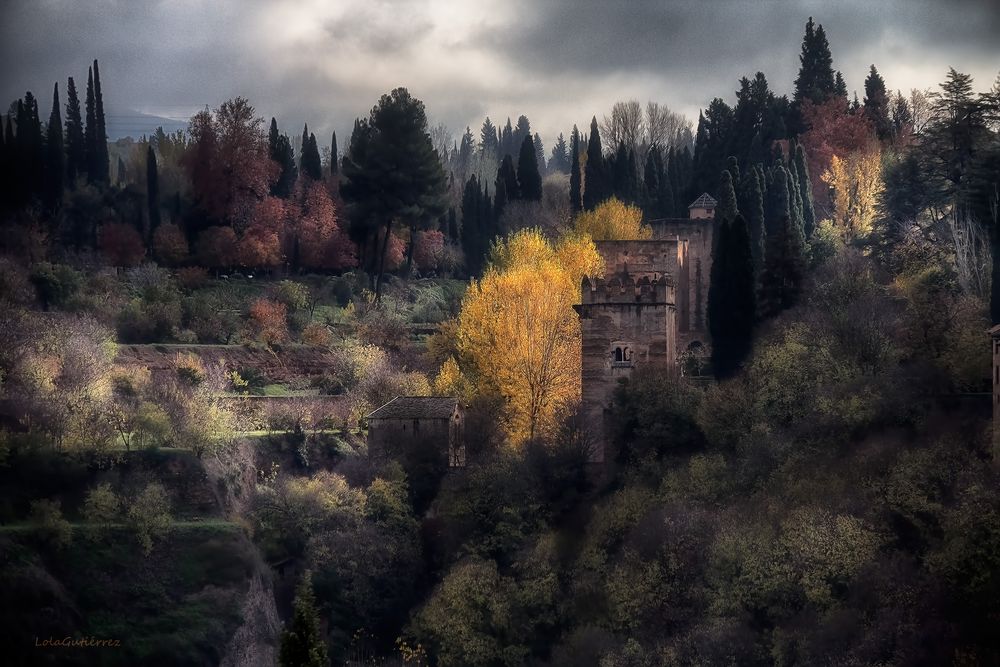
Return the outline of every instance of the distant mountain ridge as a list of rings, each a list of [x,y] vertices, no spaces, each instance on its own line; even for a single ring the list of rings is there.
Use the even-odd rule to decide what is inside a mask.
[[[162,127],[165,132],[169,133],[188,129],[188,120],[182,120],[145,113],[132,109],[110,109],[106,114],[106,125],[108,141],[113,142],[123,138],[130,137],[137,139],[144,135],[148,136],[154,133],[158,127]]]

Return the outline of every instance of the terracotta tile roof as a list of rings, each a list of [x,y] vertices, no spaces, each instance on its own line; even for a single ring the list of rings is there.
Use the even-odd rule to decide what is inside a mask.
[[[702,193],[694,202],[690,204],[688,208],[697,208],[714,209],[718,202],[707,193]]]
[[[398,396],[367,415],[366,419],[447,419],[451,417],[458,402],[456,398],[450,397],[430,397]]]

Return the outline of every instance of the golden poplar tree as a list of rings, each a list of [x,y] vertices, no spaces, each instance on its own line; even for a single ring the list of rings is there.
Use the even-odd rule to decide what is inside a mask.
[[[548,432],[556,425],[560,408],[579,398],[581,341],[579,320],[572,307],[578,300],[582,276],[600,274],[603,264],[592,241],[584,235],[568,235],[553,245],[536,229],[520,230],[494,246],[490,264],[481,280],[473,281],[466,293],[459,318],[458,341],[462,356],[471,362],[473,379],[480,391],[495,391],[506,400],[509,414],[507,432],[512,442],[518,444]]]
[[[884,188],[882,177],[881,152],[876,145],[865,149],[852,152],[845,159],[833,154],[828,168],[822,175],[822,180],[833,188],[834,221],[847,241],[864,238],[870,235],[873,230],[877,214],[878,200]]]
[[[652,229],[642,224],[643,215],[641,209],[635,206],[628,205],[614,197],[607,200],[592,210],[581,213],[575,219],[575,228],[578,233],[588,235],[594,240],[639,240],[651,238]]]

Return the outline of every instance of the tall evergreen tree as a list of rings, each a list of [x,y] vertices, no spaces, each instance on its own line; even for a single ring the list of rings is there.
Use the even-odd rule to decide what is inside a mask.
[[[289,626],[282,632],[278,662],[281,667],[328,667],[329,661],[326,644],[321,632],[320,621],[311,579],[311,572],[306,570],[297,588],[293,606],[293,614]]]
[[[533,144],[537,162],[537,169],[540,176],[544,176],[546,173],[546,163],[544,153],[544,147],[540,135],[536,132],[533,137]]]
[[[658,206],[657,217],[667,218],[675,216],[675,205],[674,192],[668,171],[670,165],[665,163],[662,157],[662,152],[657,148],[654,154],[658,183],[658,191],[657,196]]]
[[[518,180],[513,161],[510,155],[505,155],[498,170],[497,181],[496,188],[500,188],[501,181],[504,192],[504,202],[520,199],[521,195]]]
[[[583,193],[583,206],[585,210],[592,210],[610,196],[611,192],[596,116],[593,116],[591,125],[587,151],[587,161],[585,167],[585,189]]]
[[[582,209],[582,205],[581,172],[580,168],[579,151],[580,137],[578,129],[575,124],[571,133],[570,152],[570,210],[572,215],[579,213]]]
[[[95,135],[95,167],[97,171],[97,181],[105,184],[109,182],[110,159],[108,147],[103,97],[98,62],[95,58],[93,65],[95,111],[96,130]]]
[[[66,177],[68,185],[71,189],[75,187],[77,177],[86,171],[85,155],[84,130],[80,104],[74,79],[69,77],[67,87],[67,97],[65,127]]]
[[[46,136],[45,185],[45,203],[49,210],[55,210],[61,201],[66,170],[63,140],[63,132],[58,91],[58,84],[54,84],[53,104],[50,114]]]
[[[841,72],[838,70],[835,74],[835,84],[834,88],[835,96],[844,100],[846,105],[848,94],[846,83]]]
[[[804,149],[801,144],[797,144],[795,150],[793,166],[797,173],[802,200],[802,213],[804,233],[807,239],[811,236],[815,226],[815,213],[813,202],[812,188]]]
[[[519,150],[520,143],[515,144],[514,131],[509,116],[502,130],[499,141],[500,147],[500,156],[501,161],[504,156],[510,155],[513,160],[514,154]]]
[[[336,177],[339,169],[339,157],[336,132],[334,130],[332,134],[330,152],[330,171],[331,177]]]
[[[809,17],[806,27],[800,55],[800,70],[795,83],[795,100],[798,104],[807,99],[818,105],[836,93],[836,84],[834,71],[832,67],[832,57],[823,26],[815,26],[812,17]]]
[[[723,170],[720,175],[720,179],[718,189],[719,197],[715,212],[716,219],[726,222],[732,222],[739,213],[733,180],[729,171]]]
[[[743,205],[750,229],[751,247],[755,269],[755,275],[760,276],[763,268],[765,254],[766,232],[764,213],[763,183],[757,169],[752,169],[745,178],[746,188],[746,194]]]
[[[88,184],[98,182],[97,127],[95,104],[93,74],[92,66],[88,71],[88,79],[85,104],[86,108],[85,146],[85,160]]]
[[[18,102],[16,124],[17,128],[16,143],[18,158],[17,172],[20,194],[19,198],[23,201],[42,194],[44,186],[44,146],[37,100],[30,91]]]
[[[457,242],[459,239],[459,229],[455,206],[449,207],[447,222],[447,234],[449,239],[453,242]]]
[[[149,228],[150,240],[155,231],[159,226],[161,222],[158,170],[156,155],[152,145],[149,145],[147,149],[147,204],[149,220]]]
[[[480,136],[480,146],[481,150],[484,155],[497,156],[499,152],[497,129],[493,124],[487,115],[482,126]]]
[[[286,134],[279,134],[276,119],[272,117],[269,133],[269,151],[270,157],[279,167],[278,177],[270,188],[271,195],[282,198],[288,198],[292,193],[298,174],[290,139]]]
[[[729,377],[735,373],[750,351],[756,314],[755,276],[749,230],[743,216],[737,215],[731,220],[723,218],[720,223],[710,278],[708,301],[709,328],[712,339],[712,353],[713,371],[718,379]]]
[[[558,137],[557,141],[552,150],[548,165],[548,171],[554,173],[570,173],[570,159],[566,141],[563,134],[561,132]]]
[[[873,125],[879,140],[885,140],[891,136],[893,127],[889,107],[889,98],[884,81],[873,63],[864,83],[865,96],[864,101],[864,113]]]
[[[795,305],[799,296],[805,269],[804,250],[798,231],[794,227],[789,215],[784,215],[767,234],[764,268],[761,278],[761,307],[762,315],[772,317]]]
[[[305,124],[302,139],[302,143],[300,159],[300,170],[303,175],[315,181],[322,180],[322,170],[321,161],[315,135],[309,132]]]
[[[660,213],[660,176],[657,164],[657,158],[659,154],[659,147],[655,145],[648,149],[643,172],[642,197],[642,206],[646,217],[652,219],[663,217]]]
[[[538,167],[538,161],[534,141],[530,135],[526,135],[523,139],[520,148],[518,161],[517,178],[521,199],[533,201],[540,201],[542,197],[542,182]]]
[[[481,257],[480,252],[482,231],[480,223],[481,197],[481,189],[475,175],[472,175],[466,183],[463,192],[461,207],[462,220],[461,227],[461,243],[465,256],[466,268],[470,276],[477,276],[481,270]]]

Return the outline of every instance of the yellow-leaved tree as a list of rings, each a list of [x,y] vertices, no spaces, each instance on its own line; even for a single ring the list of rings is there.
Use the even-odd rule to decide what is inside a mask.
[[[472,282],[464,297],[458,325],[458,345],[463,358],[471,363],[470,378],[480,391],[494,391],[506,400],[509,417],[506,429],[512,443],[517,444],[548,432],[556,425],[560,408],[579,399],[581,340],[579,320],[572,307],[578,301],[582,276],[602,274],[603,263],[592,241],[585,235],[567,235],[553,245],[538,229],[525,229],[495,244],[488,268],[480,280]]]
[[[639,240],[651,238],[652,232],[651,228],[642,224],[643,215],[641,209],[635,206],[626,204],[613,196],[590,211],[584,212],[577,216],[574,223],[576,231],[581,234],[586,234],[596,241],[605,240]]]
[[[877,212],[878,200],[884,188],[882,177],[881,152],[876,144],[865,149],[853,152],[843,159],[836,155],[832,156],[829,167],[821,176],[822,180],[833,188],[834,222],[848,242],[868,237],[873,230]]]

